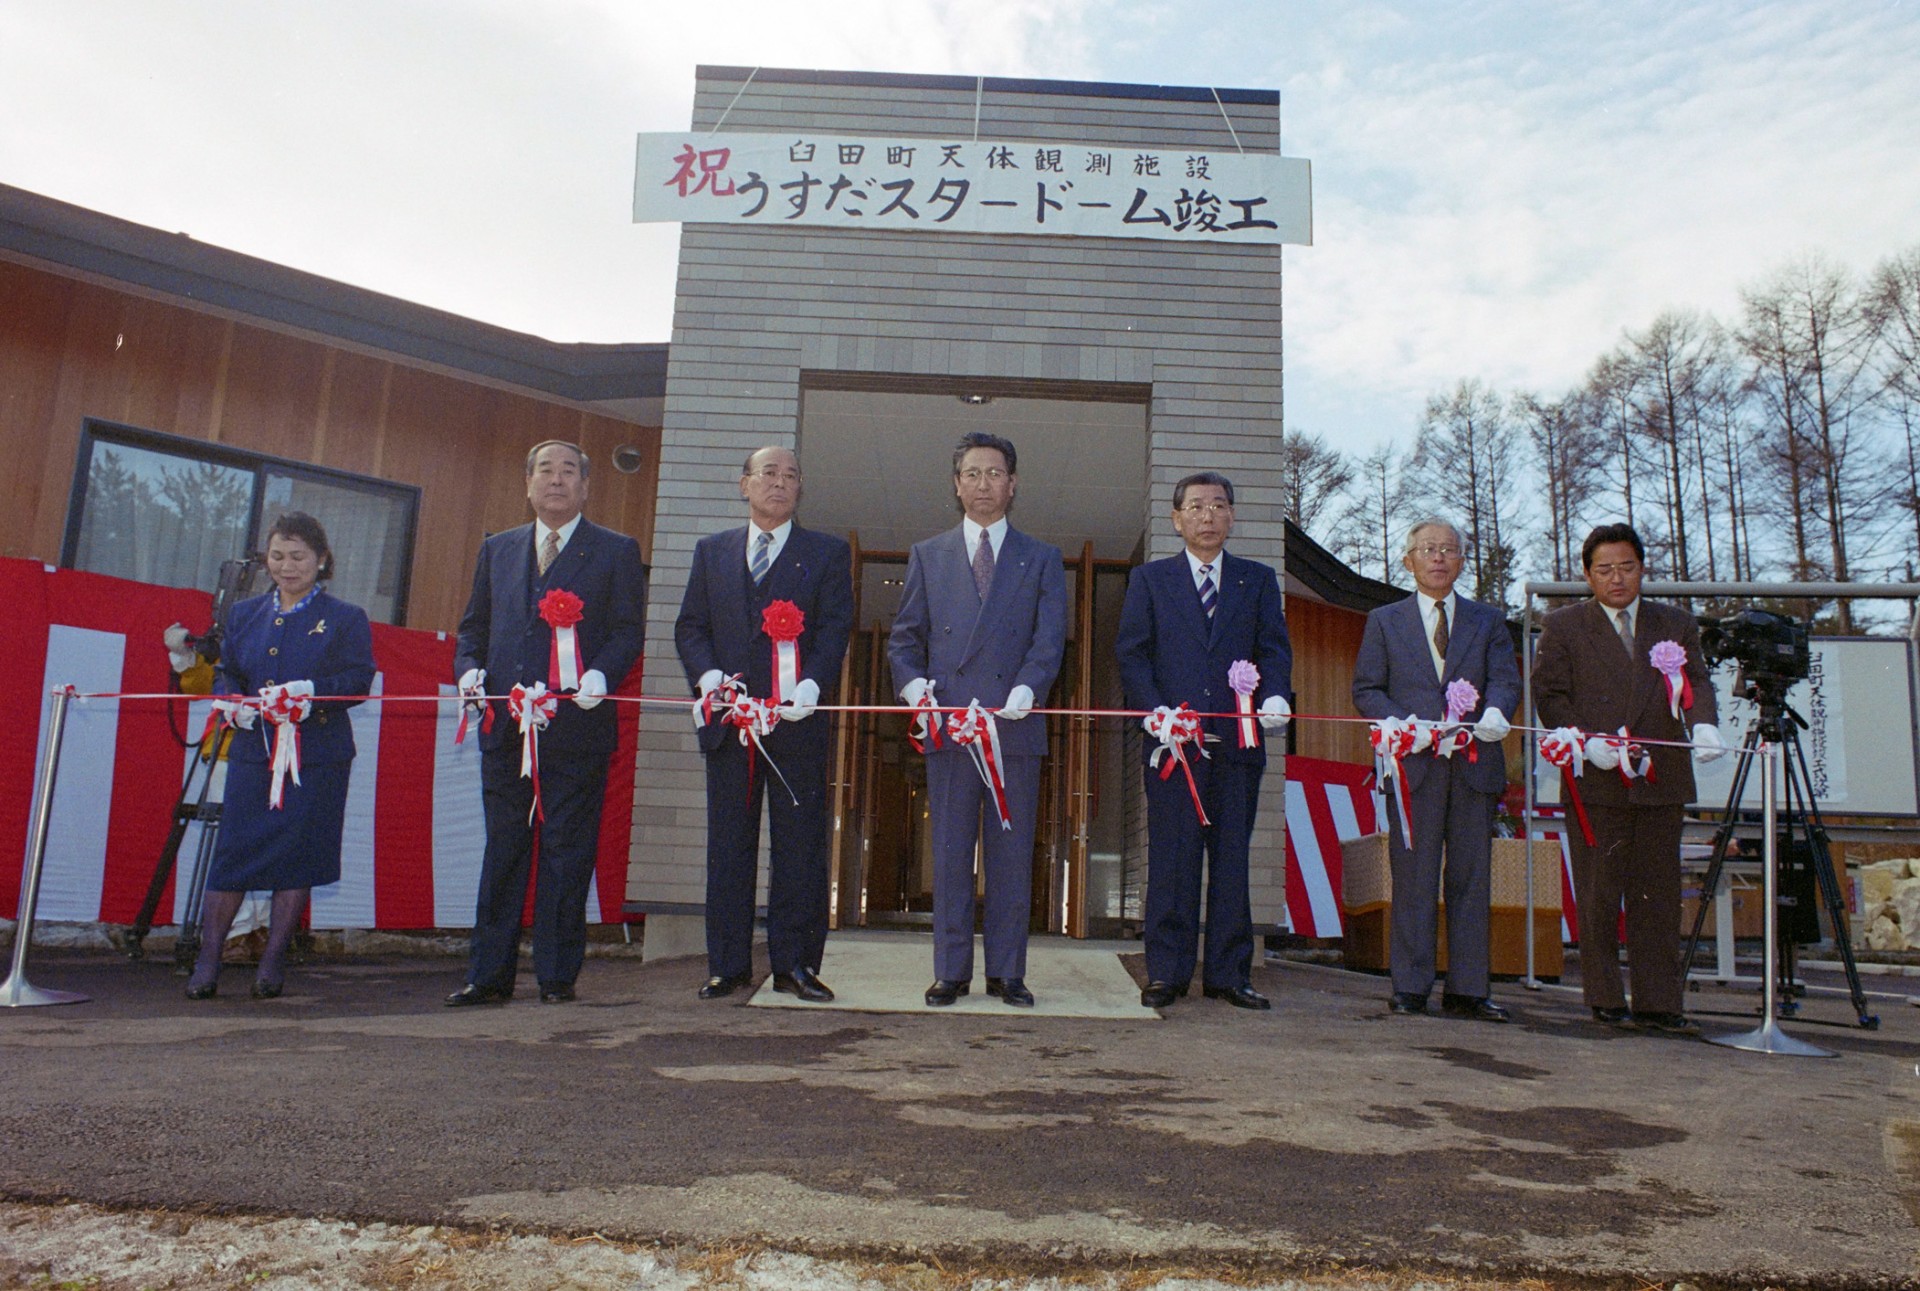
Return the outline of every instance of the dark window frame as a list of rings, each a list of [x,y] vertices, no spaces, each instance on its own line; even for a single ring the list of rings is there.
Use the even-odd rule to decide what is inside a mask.
[[[65,522],[59,563],[62,568],[75,569],[94,448],[98,444],[139,449],[251,472],[253,479],[244,555],[258,555],[262,527],[271,520],[263,514],[264,494],[269,473],[407,502],[403,533],[404,554],[395,583],[393,626],[406,626],[422,493],[419,487],[211,442],[92,417],[83,419]]]

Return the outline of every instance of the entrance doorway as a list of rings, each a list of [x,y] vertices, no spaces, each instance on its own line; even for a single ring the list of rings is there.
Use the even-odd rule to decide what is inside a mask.
[[[952,446],[968,430],[986,430],[1012,439],[1019,452],[1015,524],[1061,548],[1070,604],[1067,649],[1045,707],[1110,709],[1124,706],[1113,646],[1129,571],[1144,549],[1146,393],[1138,387],[1088,387],[1079,383],[1027,383],[1015,394],[913,387],[856,377],[863,388],[845,389],[816,377],[804,387],[799,441],[806,481],[803,522],[848,535],[854,546],[857,620],[840,687],[844,704],[897,704],[887,659],[888,634],[902,593],[910,544],[958,523],[950,482]],[[1080,937],[1121,935],[1139,922],[1144,880],[1144,804],[1137,771],[1141,738],[1136,724],[1113,720],[1048,718],[1049,754],[1044,764],[1033,860],[1031,930]],[[832,833],[834,926],[931,927],[932,891],[924,757],[912,749],[905,714],[837,714]]]

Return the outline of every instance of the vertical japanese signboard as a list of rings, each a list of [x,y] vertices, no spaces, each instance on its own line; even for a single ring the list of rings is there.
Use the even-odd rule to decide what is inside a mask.
[[[860,138],[828,134],[652,133],[638,135],[633,212],[634,222],[703,222],[921,231],[1145,238],[1226,244],[1311,244],[1311,175],[1308,161],[1271,154],[1079,144]]]

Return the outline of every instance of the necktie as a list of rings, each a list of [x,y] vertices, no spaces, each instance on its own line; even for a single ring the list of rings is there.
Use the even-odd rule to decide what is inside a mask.
[[[1635,651],[1634,634],[1626,609],[1616,610],[1616,615],[1619,637],[1630,659],[1634,657]]]
[[[1436,651],[1444,664],[1450,642],[1450,635],[1446,605],[1444,601],[1436,601],[1436,620],[1433,636],[1433,643]]]
[[[560,539],[557,531],[549,531],[540,551],[538,561],[538,572],[544,576],[560,552]]]
[[[978,593],[982,601],[986,600],[991,585],[994,569],[994,558],[989,535],[983,528],[980,541],[972,563],[972,570]]]
[[[770,565],[770,551],[773,535],[762,530],[758,535],[750,566],[750,573],[755,585],[759,586],[767,575]]]
[[[1212,577],[1213,565],[1204,563],[1200,568],[1202,578],[1199,590],[1201,604],[1204,614],[1210,622],[1214,618],[1218,600],[1216,587]]]

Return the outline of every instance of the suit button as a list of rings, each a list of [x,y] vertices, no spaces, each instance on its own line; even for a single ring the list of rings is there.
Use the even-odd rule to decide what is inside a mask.
[[[284,617],[276,617],[274,621],[274,626],[280,626],[284,624]]]
[[[279,652],[277,646],[275,647],[270,647],[268,652],[270,656],[276,656]]]

